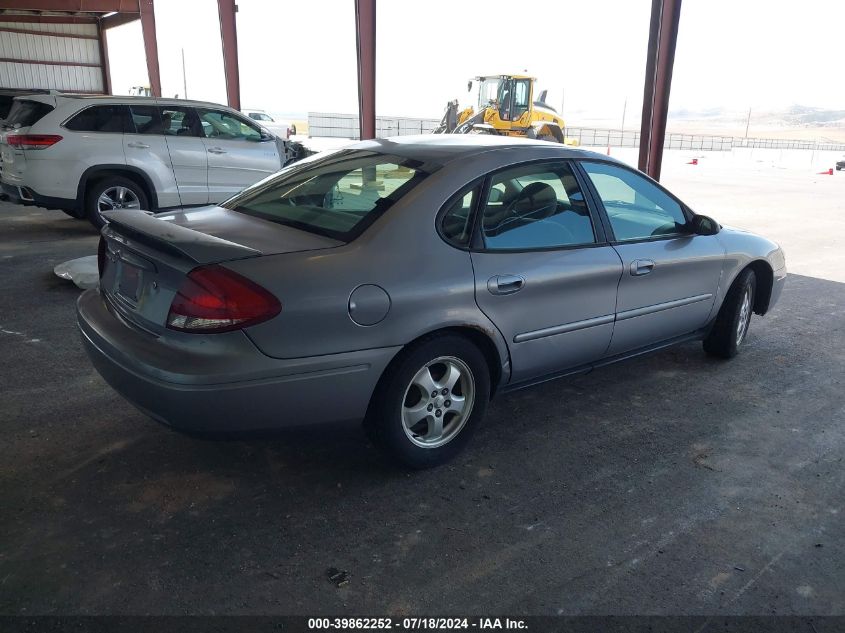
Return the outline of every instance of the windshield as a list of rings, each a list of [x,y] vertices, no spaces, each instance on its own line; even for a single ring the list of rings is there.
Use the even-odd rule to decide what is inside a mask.
[[[256,113],[254,112],[249,114],[250,118],[260,121],[275,122],[269,115],[262,113]]]
[[[292,227],[347,242],[358,236],[385,211],[423,180],[434,168],[414,160],[362,150],[345,150],[285,171],[246,190],[223,204],[224,208]]]
[[[492,102],[497,101],[499,86],[501,82],[501,78],[495,77],[497,78],[487,78],[483,79],[479,86],[479,93],[478,106],[480,110],[486,107]]]
[[[29,127],[33,125],[48,113],[54,109],[51,105],[36,101],[16,99],[13,103],[4,123],[7,127],[14,128],[25,127]]]

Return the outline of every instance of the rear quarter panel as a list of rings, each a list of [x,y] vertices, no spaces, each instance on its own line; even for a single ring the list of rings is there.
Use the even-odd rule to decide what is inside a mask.
[[[477,165],[472,169],[443,167],[385,213],[362,235],[349,244],[334,249],[278,255],[227,263],[227,267],[255,279],[278,297],[283,307],[279,316],[270,321],[248,329],[247,334],[264,353],[277,358],[293,358],[404,345],[429,332],[446,327],[468,326],[479,330],[493,340],[504,366],[508,359],[507,345],[495,326],[480,310],[475,301],[472,263],[468,252],[455,248],[441,239],[435,228],[436,216],[443,204],[472,178],[482,166]],[[372,284],[384,289],[390,297],[390,310],[383,320],[369,327],[356,324],[349,316],[349,298],[354,289],[362,284]]]

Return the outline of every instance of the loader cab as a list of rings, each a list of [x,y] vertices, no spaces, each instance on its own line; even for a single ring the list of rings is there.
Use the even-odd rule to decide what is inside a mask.
[[[500,121],[515,121],[521,118],[531,107],[532,79],[527,77],[504,76],[482,77],[475,78],[479,81],[478,98],[478,111],[491,107],[496,107]]]

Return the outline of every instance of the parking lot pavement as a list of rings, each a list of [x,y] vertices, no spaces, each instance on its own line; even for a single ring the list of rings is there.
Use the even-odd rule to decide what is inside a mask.
[[[187,438],[149,421],[108,388],[85,359],[73,321],[77,288],[51,275],[55,263],[95,252],[96,235],[88,225],[57,213],[0,205],[0,356],[3,366],[0,387],[0,535],[0,614],[183,614],[188,613],[357,614],[589,614],[845,614],[845,490],[844,283],[794,274],[776,311],[753,320],[747,346],[734,362],[710,360],[696,343],[497,398],[469,448],[449,466],[420,473],[405,473],[385,464],[354,425],[290,432],[273,439],[225,443]],[[330,566],[349,572],[351,582],[338,589],[326,576]]]

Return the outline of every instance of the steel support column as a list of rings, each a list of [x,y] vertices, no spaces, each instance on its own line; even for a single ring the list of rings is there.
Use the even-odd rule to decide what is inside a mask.
[[[375,97],[376,65],[376,0],[355,0],[356,37],[357,59],[360,139],[375,139],[376,131]]]
[[[140,0],[139,5],[148,74],[151,92],[154,97],[161,97],[161,86],[155,22],[154,4],[154,0]]]
[[[644,89],[639,158],[639,169],[658,181],[660,176],[672,75],[680,19],[681,0],[652,0],[652,7]]]
[[[218,0],[218,8],[223,55],[228,105],[235,110],[240,110],[240,93],[237,36],[236,20],[237,6],[234,0]]]
[[[104,94],[111,95],[112,91],[110,79],[110,75],[109,60],[107,38],[107,30],[100,19],[97,24],[101,67],[103,90]]]

